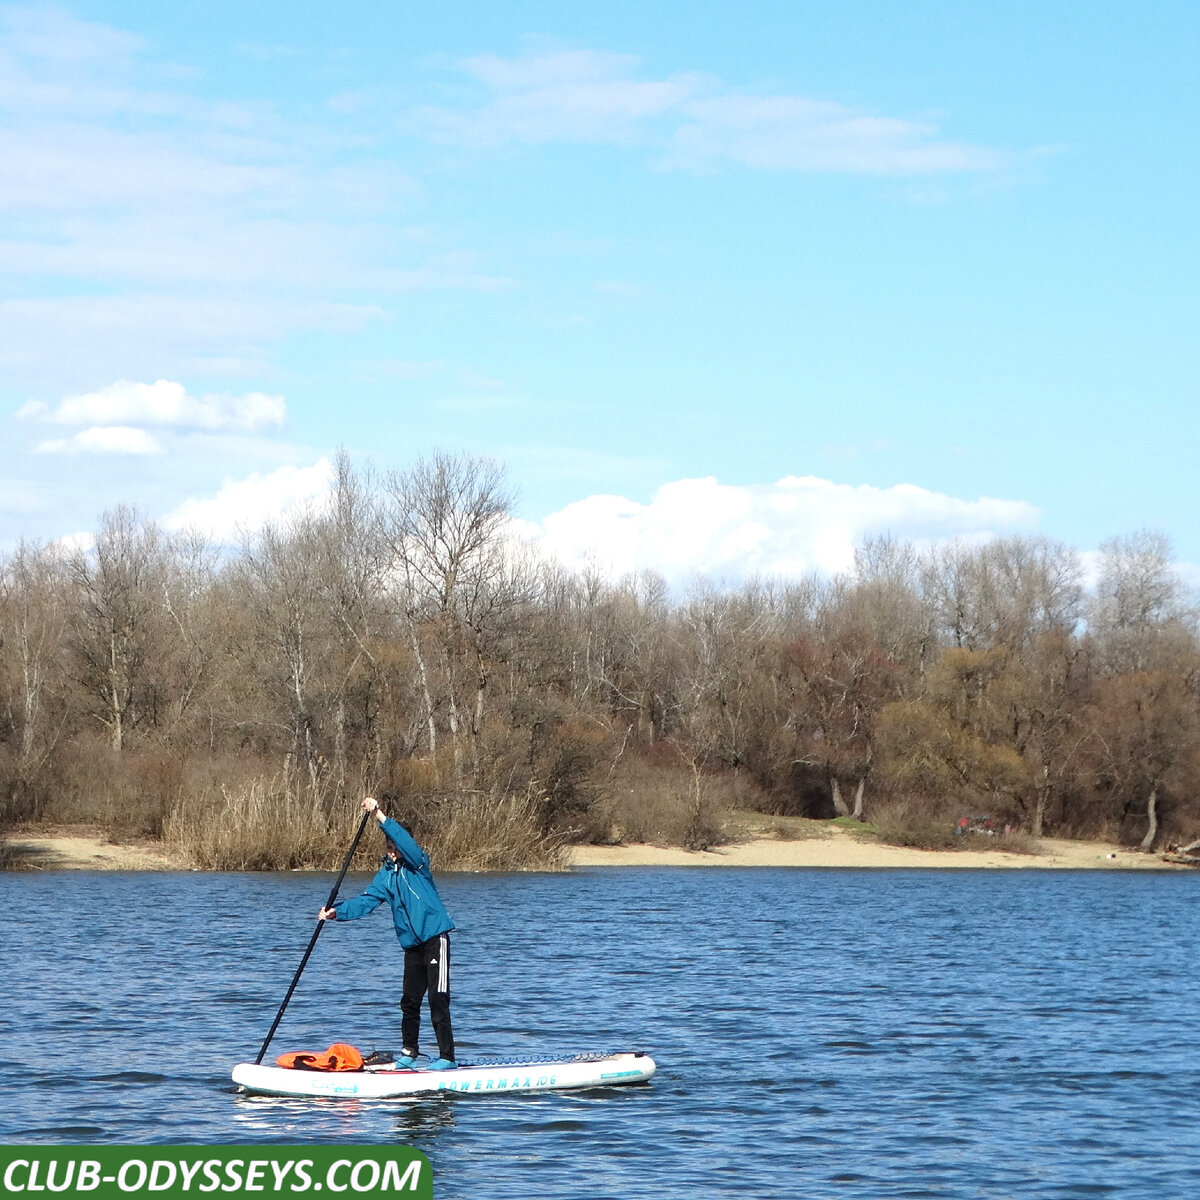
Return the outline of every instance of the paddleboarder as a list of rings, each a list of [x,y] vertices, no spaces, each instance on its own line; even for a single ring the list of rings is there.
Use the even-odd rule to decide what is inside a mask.
[[[450,962],[449,931],[455,927],[442,902],[432,876],[429,857],[403,825],[386,816],[373,797],[365,797],[361,804],[367,814],[373,813],[387,841],[383,864],[363,894],[319,910],[319,920],[349,921],[363,917],[385,902],[390,904],[396,935],[405,952],[401,1006],[402,1056],[396,1060],[397,1067],[413,1067],[418,1056],[421,1008],[426,993],[439,1054],[428,1069],[444,1070],[456,1067],[450,1008],[449,966]]]

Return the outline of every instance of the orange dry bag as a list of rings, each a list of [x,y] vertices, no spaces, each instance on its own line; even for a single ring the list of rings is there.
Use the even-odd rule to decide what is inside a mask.
[[[364,1064],[363,1056],[354,1046],[343,1043],[335,1043],[323,1052],[288,1052],[277,1057],[276,1064],[282,1067],[323,1071],[357,1071],[362,1069]]]

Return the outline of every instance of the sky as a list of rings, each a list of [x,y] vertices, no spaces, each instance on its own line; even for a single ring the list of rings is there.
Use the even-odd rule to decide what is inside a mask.
[[[0,6],[0,547],[88,535],[108,507],[130,504],[168,529],[197,528],[219,543],[320,499],[337,449],[383,475],[441,451],[491,457],[505,466],[523,534],[569,563],[722,579],[846,570],[861,538],[886,534],[918,543],[1038,534],[1090,553],[1107,538],[1147,528],[1167,533],[1184,568],[1196,574],[1200,268],[1200,5],[1164,0],[993,4],[691,0],[426,4],[412,0],[181,5],[85,0],[62,5]]]

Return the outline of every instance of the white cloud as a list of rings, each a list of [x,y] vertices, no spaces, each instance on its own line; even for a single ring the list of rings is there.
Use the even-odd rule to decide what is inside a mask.
[[[514,58],[485,55],[460,61],[459,70],[486,88],[484,99],[471,108],[424,107],[410,115],[409,122],[436,138],[492,145],[513,142],[639,143],[664,147],[663,166],[701,169],[731,162],[756,169],[914,175],[1002,169],[1014,156],[998,149],[948,141],[934,122],[890,116],[797,95],[747,93],[702,73],[676,73],[662,79],[637,79],[638,60],[630,55],[552,48],[536,48]]]
[[[231,148],[191,143],[187,136],[110,129],[81,118],[66,120],[36,120],[2,132],[0,143],[5,155],[0,165],[0,207],[6,212],[63,218],[63,230],[88,246],[88,227],[84,217],[90,210],[121,205],[140,214],[157,212],[167,219],[183,210],[195,217],[205,204],[215,206],[274,199],[290,187],[305,185],[296,171],[273,162],[256,162],[246,147],[240,155]],[[105,227],[111,222],[111,214],[100,212]]]
[[[161,379],[152,384],[122,380],[90,393],[67,397],[54,410],[39,402],[26,403],[17,413],[18,417],[40,419],[58,424],[71,425],[86,424],[156,426],[213,431],[255,432],[282,426],[286,418],[286,406],[283,397],[255,392],[239,396],[215,393],[196,398],[187,392],[183,384]]]
[[[381,359],[379,360],[360,360],[352,363],[352,369],[356,376],[374,380],[383,378],[397,380],[405,382],[429,380],[444,375],[448,366],[440,360],[414,361],[394,359]]]
[[[111,426],[96,426],[83,430],[69,438],[46,441],[37,445],[36,453],[68,455],[85,454],[139,456],[149,456],[163,453],[164,449],[160,442],[145,430],[128,426],[115,425]]]
[[[340,331],[378,317],[391,296],[424,289],[496,290],[510,285],[485,270],[470,249],[415,241],[405,233],[400,216],[422,197],[421,186],[378,143],[337,121],[324,127],[282,113],[270,103],[207,98],[185,70],[159,58],[152,45],[116,27],[76,20],[52,8],[0,6],[0,217],[8,232],[0,241],[0,275],[7,283],[0,313],[0,366],[11,388],[68,390],[90,379],[159,373],[176,378],[186,362],[265,359],[272,344],[300,330]]]
[[[540,88],[566,85],[603,83],[629,74],[638,64],[637,58],[631,55],[581,49],[576,50],[551,48],[530,52],[514,58],[505,58],[492,54],[479,55],[462,61],[460,65],[464,71],[499,91],[528,91]]]
[[[701,167],[727,160],[759,169],[912,175],[945,172],[998,170],[1012,157],[992,148],[959,144],[943,140],[935,123],[874,116],[845,106],[792,96],[758,96],[730,93],[723,96],[695,101],[686,106],[686,120],[673,134],[666,158],[667,165]]]
[[[334,475],[333,463],[326,457],[307,467],[283,466],[268,474],[255,473],[244,479],[226,479],[215,497],[189,499],[163,517],[161,523],[168,530],[194,529],[217,543],[228,544],[235,542],[241,535],[321,505],[329,495]]]
[[[519,525],[520,534],[570,567],[596,566],[615,576],[650,568],[676,583],[698,574],[719,578],[743,578],[752,575],[795,577],[810,571],[832,574],[851,569],[855,547],[867,535],[887,533],[922,545],[957,537],[983,537],[1033,529],[1041,514],[1026,502],[985,498],[966,500],[904,484],[888,488],[844,485],[811,476],[787,477],[770,485],[728,486],[713,478],[687,479],[662,485],[648,504],[613,495],[596,495],[572,504],[539,522]]]
[[[137,36],[102,24],[82,21],[60,11],[44,7],[10,5],[0,9],[0,23],[9,44],[23,55],[57,62],[68,68],[75,68],[81,63],[97,62],[103,65],[126,58],[141,48],[144,42]]]
[[[69,535],[65,535],[56,539],[53,544],[63,555],[70,555],[76,552],[90,553],[96,545],[96,538],[93,533],[86,531],[81,531]]]
[[[490,89],[490,99],[472,113],[457,113],[447,109],[427,108],[421,114],[443,135],[496,144],[510,139],[534,144],[560,140],[617,143],[633,135],[639,123],[661,116],[676,108],[703,85],[699,76],[677,75],[661,81],[639,81],[629,77],[637,62],[632,56],[589,51],[550,50],[508,59],[488,54],[462,61],[462,69]]]

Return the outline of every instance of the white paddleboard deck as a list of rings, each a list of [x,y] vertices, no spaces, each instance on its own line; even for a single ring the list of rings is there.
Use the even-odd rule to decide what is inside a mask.
[[[587,1054],[560,1060],[513,1060],[463,1064],[454,1069],[439,1071],[395,1068],[391,1066],[374,1067],[352,1072],[327,1072],[245,1063],[233,1067],[232,1080],[245,1092],[269,1096],[379,1099],[446,1091],[474,1095],[561,1090],[642,1083],[650,1079],[657,1069],[653,1058],[643,1053]]]

